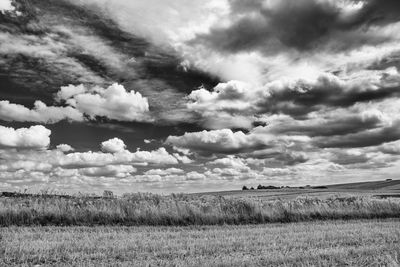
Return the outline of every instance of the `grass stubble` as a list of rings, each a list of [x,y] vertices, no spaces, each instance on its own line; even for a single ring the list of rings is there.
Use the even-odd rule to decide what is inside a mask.
[[[396,219],[368,220],[334,221],[280,224],[204,226],[181,226],[177,227],[151,226],[127,227],[123,226],[73,227],[18,227],[0,228],[3,244],[7,244],[3,249],[3,256],[0,260],[0,266],[113,266],[399,266],[400,246],[400,221]]]

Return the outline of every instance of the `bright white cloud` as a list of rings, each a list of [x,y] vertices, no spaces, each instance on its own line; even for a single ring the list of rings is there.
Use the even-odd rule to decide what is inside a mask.
[[[19,160],[12,162],[8,162],[8,164],[6,165],[0,165],[0,171],[14,172],[17,171],[22,170],[31,172],[36,171],[45,172],[49,172],[51,171],[53,166],[50,164],[45,162],[41,162],[25,160]]]
[[[0,102],[0,119],[6,121],[30,122],[47,123],[49,124],[58,122],[63,120],[78,121],[83,121],[84,119],[83,114],[74,108],[72,107],[58,107],[48,106],[44,103],[40,101],[35,101],[33,109],[29,109],[22,105],[10,103],[9,101],[5,100]]]
[[[235,179],[241,179],[245,180],[247,178],[242,171],[234,168],[215,168],[213,169],[212,170],[212,174],[215,179],[222,179],[222,180],[226,179],[230,180]]]
[[[369,95],[380,94],[395,94],[400,83],[400,75],[396,67],[391,67],[383,70],[366,70],[346,75],[337,76],[330,73],[322,73],[310,79],[286,78],[278,79],[261,86],[254,86],[242,82],[234,81],[218,84],[211,92],[202,88],[193,91],[188,97],[189,101],[187,108],[201,115],[203,119],[203,126],[212,129],[235,128],[252,128],[254,122],[258,121],[264,115],[269,117],[273,114],[287,114],[293,116],[304,116],[322,108],[322,113],[328,112],[324,107],[339,107],[343,105],[352,106],[361,106],[366,104],[357,103],[358,99]],[[373,102],[368,104],[370,109],[381,106],[379,103]]]
[[[106,88],[95,87],[90,89],[86,88],[85,92],[82,92],[82,87],[75,88],[72,86],[65,87],[57,94],[57,98],[59,101],[64,100],[69,105],[75,108],[81,112],[89,116],[93,119],[97,116],[103,116],[112,119],[122,121],[150,121],[149,106],[147,98],[143,97],[139,92],[132,91],[128,92],[122,85],[114,84]]]
[[[226,167],[230,167],[237,170],[248,170],[249,168],[247,165],[245,160],[241,158],[239,158],[232,156],[227,156],[229,157],[221,158],[217,159],[209,163],[212,164],[217,165],[221,165]]]
[[[115,153],[124,151],[126,149],[126,145],[125,144],[121,139],[117,138],[113,138],[113,139],[108,140],[101,143],[101,147],[102,151],[109,153]]]
[[[53,161],[55,160],[55,165],[62,166],[66,168],[74,168],[97,167],[108,165],[125,165],[132,164],[136,165],[161,164],[178,164],[178,160],[174,156],[170,154],[164,148],[160,148],[153,151],[140,151],[132,152],[125,150],[113,153],[93,152],[92,151],[86,152],[79,152],[71,153],[64,155],[58,155]]]
[[[33,109],[29,109],[22,105],[10,103],[6,100],[0,101],[0,119],[6,121],[32,122],[49,123],[56,123],[63,120],[78,121],[84,121],[86,115],[93,119],[97,116],[101,116],[120,121],[151,121],[148,100],[142,96],[139,92],[132,91],[128,92],[122,85],[114,84],[105,89],[98,87],[88,89],[81,85],[75,86],[71,85],[64,87],[57,93],[55,98],[59,102],[64,101],[67,106],[48,106],[41,101],[35,101]]]
[[[51,131],[43,126],[39,125],[35,126],[31,126],[30,128],[22,128],[16,129],[9,127],[0,126],[0,146],[19,148],[43,149],[49,146],[50,140]]]
[[[137,171],[137,169],[132,166],[128,165],[108,165],[110,166],[99,167],[83,168],[79,170],[80,174],[85,176],[102,177],[110,177],[125,178],[129,176],[133,173]]]
[[[200,173],[195,171],[191,171],[186,174],[186,179],[190,181],[206,180],[205,179],[207,178],[205,174],[204,173]]]
[[[161,0],[135,1],[113,0],[89,0],[85,1],[79,0],[69,0],[70,2],[78,5],[89,6],[95,5],[105,12],[125,30],[134,34],[149,39],[158,44],[167,44],[176,43],[177,45],[186,40],[193,38],[196,32],[205,32],[216,22],[221,22],[221,16],[228,15],[229,7],[227,0],[212,1],[214,0],[208,0],[200,2],[189,2],[185,0],[173,0],[166,2]]]
[[[67,144],[61,144],[56,147],[59,151],[61,151],[65,153],[74,151],[74,148],[71,146]]]
[[[248,150],[253,150],[265,146],[267,140],[261,138],[257,136],[249,136],[240,131],[234,132],[229,129],[224,129],[220,130],[217,130],[187,133],[182,136],[169,136],[166,141],[166,143],[176,146],[176,147],[187,148],[197,151],[219,153],[231,153],[244,152]]]
[[[193,162],[195,162],[187,156],[185,155],[181,155],[178,153],[173,153],[173,156],[177,159],[184,164],[189,164]]]
[[[188,103],[188,108],[194,110],[220,111],[229,109],[238,111],[247,110],[250,108],[252,103],[248,100],[254,99],[255,96],[252,96],[252,91],[253,89],[251,85],[238,81],[230,81],[226,83],[221,83],[214,87],[212,92],[209,91],[203,88],[190,92],[192,93],[187,97],[194,102]]]
[[[84,85],[82,84],[75,86],[74,85],[62,86],[60,90],[57,93],[55,99],[56,101],[60,102],[60,101],[69,99],[75,96],[75,95],[84,94],[86,91],[86,89]]]
[[[12,4],[11,0],[0,0],[0,12],[7,11],[11,11],[15,9],[12,5]]]
[[[130,160],[131,161],[135,163],[139,163],[158,164],[177,164],[178,160],[172,155],[168,153],[168,151],[164,148],[162,147],[158,149],[153,151],[142,151],[138,150],[138,151],[129,154]]]

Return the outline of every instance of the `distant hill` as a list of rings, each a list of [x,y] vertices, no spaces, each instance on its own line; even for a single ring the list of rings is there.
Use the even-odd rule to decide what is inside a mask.
[[[381,181],[363,182],[353,183],[341,184],[327,185],[328,189],[345,189],[366,190],[400,190],[400,180],[392,180],[390,181]]]

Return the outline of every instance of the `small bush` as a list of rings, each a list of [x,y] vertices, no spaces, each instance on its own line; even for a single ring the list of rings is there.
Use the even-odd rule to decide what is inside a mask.
[[[271,190],[280,189],[280,187],[278,187],[270,185],[268,186],[258,185],[257,189],[259,190],[268,189],[270,190],[273,189]]]
[[[114,198],[114,193],[113,192],[108,190],[104,190],[103,194],[103,198]]]

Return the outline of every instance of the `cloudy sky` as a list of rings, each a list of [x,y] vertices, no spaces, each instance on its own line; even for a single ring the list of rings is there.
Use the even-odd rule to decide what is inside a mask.
[[[159,0],[0,0],[0,190],[39,190],[44,188],[64,192],[100,192],[106,189],[119,193],[140,191],[163,192],[187,192],[238,189],[243,185],[312,185],[399,178],[400,162],[400,2],[395,0]]]

